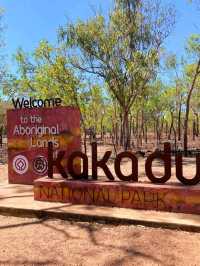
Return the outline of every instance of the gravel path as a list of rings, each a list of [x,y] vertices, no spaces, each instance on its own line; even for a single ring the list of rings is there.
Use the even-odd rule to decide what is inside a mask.
[[[177,231],[149,228],[138,226],[121,226],[101,225],[93,223],[71,223],[66,221],[54,220],[50,220],[42,221],[37,219],[27,218],[21,218],[0,216],[0,265],[66,265],[75,266],[90,265],[94,266],[107,265],[111,266],[120,265],[182,265],[200,265],[200,234]]]

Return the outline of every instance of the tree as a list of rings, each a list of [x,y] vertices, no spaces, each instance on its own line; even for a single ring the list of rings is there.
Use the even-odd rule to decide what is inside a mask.
[[[6,114],[7,110],[12,108],[12,106],[9,102],[5,101],[1,101],[0,104],[0,148],[2,145],[3,141],[3,137],[6,133],[7,123]]]
[[[0,6],[0,63],[1,61],[0,66],[0,76],[1,92],[1,98],[2,96],[2,85],[6,82],[6,78],[8,74],[7,72],[7,68],[5,62],[4,47],[5,45],[3,35],[4,31],[4,27],[3,20],[4,11]]]
[[[179,60],[175,54],[171,54],[167,57],[166,64],[166,69],[170,72],[172,72],[172,75],[170,75],[171,82],[170,82],[173,87],[174,87],[174,91],[173,95],[175,100],[175,105],[174,110],[173,121],[174,119],[177,125],[176,128],[178,135],[178,141],[180,141],[182,136],[181,128],[182,108],[184,104],[185,88],[185,84],[184,73],[183,69],[185,65],[185,61],[183,57]]]
[[[18,69],[19,77],[10,79],[12,84],[13,84],[13,88],[7,87],[14,91],[9,91],[10,94],[14,94],[31,96],[35,96],[43,98],[46,97],[58,96],[62,98],[63,102],[68,104],[77,105],[77,92],[81,87],[81,83],[79,78],[75,76],[73,70],[69,66],[66,58],[62,56],[57,48],[50,45],[47,41],[43,40],[31,55],[27,54],[20,48],[17,52],[15,57],[18,65]]]
[[[192,55],[194,59],[194,63],[187,66],[186,70],[186,74],[189,82],[190,82],[190,86],[188,92],[186,102],[186,107],[184,123],[184,152],[187,157],[188,143],[188,123],[190,108],[190,104],[193,91],[194,90],[198,79],[200,74],[200,35],[198,34],[191,36],[188,41],[188,45],[187,49],[190,54],[192,54]]]
[[[42,98],[53,97],[61,97],[63,104],[72,105],[78,107],[81,113],[81,117],[82,127],[85,134],[86,128],[83,116],[84,106],[86,100],[87,102],[87,92],[85,89],[84,85],[81,81],[81,77],[75,75],[73,69],[69,66],[68,62],[68,58],[62,55],[59,48],[51,46],[47,41],[43,40],[39,45],[34,51],[32,55],[26,54],[22,49],[18,49],[16,56],[16,60],[18,64],[18,69],[19,77],[10,76],[8,80],[4,85],[4,93],[11,97],[16,95],[21,96],[26,96],[28,97],[33,96]],[[86,152],[86,138],[84,138],[84,146]]]
[[[108,20],[100,14],[86,22],[80,21],[75,24],[69,24],[65,27],[61,27],[59,31],[60,41],[65,53],[69,56],[72,66],[84,73],[93,74],[101,78],[107,85],[108,91],[113,98],[117,100],[122,118],[123,145],[126,150],[130,146],[129,129],[129,113],[131,108],[136,100],[143,92],[146,88],[148,83],[155,78],[159,62],[163,42],[169,34],[174,24],[174,10],[168,6],[162,6],[160,1],[124,0],[116,0],[112,11],[109,16]]]
[[[93,85],[89,91],[88,94],[88,98],[89,98],[87,106],[86,111],[87,112],[84,117],[88,128],[93,128],[94,134],[101,133],[101,137],[103,137],[104,120],[106,113],[106,97],[103,96],[103,91],[100,86],[96,85]]]

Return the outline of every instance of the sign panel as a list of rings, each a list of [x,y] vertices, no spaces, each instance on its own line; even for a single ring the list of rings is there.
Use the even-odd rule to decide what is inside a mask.
[[[8,173],[9,183],[32,184],[35,179],[47,175],[48,165],[47,157],[48,151],[48,143],[50,140],[53,144],[55,158],[57,154],[60,150],[65,150],[65,156],[63,157],[62,164],[67,172],[67,158],[72,152],[81,150],[80,133],[80,114],[78,108],[68,107],[58,107],[54,108],[27,108],[11,110],[7,110],[7,127],[8,149]],[[75,160],[75,169],[80,170],[80,159]]]

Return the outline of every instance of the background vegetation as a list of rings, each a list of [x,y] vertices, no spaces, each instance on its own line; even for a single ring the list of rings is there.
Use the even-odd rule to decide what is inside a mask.
[[[97,12],[91,19],[84,21],[79,20],[74,23],[67,23],[58,29],[58,45],[54,45],[43,39],[31,55],[20,49],[16,52],[15,58],[18,64],[18,73],[15,77],[2,68],[0,76],[4,92],[2,102],[7,95],[8,102],[13,97],[33,97],[37,98],[58,97],[62,98],[64,105],[74,105],[80,109],[83,134],[85,141],[87,134],[99,137],[103,142],[108,135],[115,148],[121,147],[125,149],[153,149],[165,140],[171,140],[175,149],[183,149],[187,155],[188,149],[197,146],[200,132],[199,125],[200,103],[200,34],[192,34],[186,44],[185,56],[180,59],[173,54],[167,54],[164,44],[165,40],[171,33],[176,21],[176,14],[173,5],[165,4],[160,0],[115,0],[113,9],[107,18]],[[200,9],[200,2],[196,0],[196,7]],[[164,72],[164,77],[168,76],[168,80],[162,77]]]

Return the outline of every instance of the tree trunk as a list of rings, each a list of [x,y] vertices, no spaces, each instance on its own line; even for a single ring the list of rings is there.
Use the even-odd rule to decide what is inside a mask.
[[[177,151],[177,141],[176,130],[173,124],[174,139],[174,150]]]
[[[166,138],[168,135],[168,124],[166,120],[165,133]]]
[[[130,141],[129,122],[128,114],[127,110],[124,110],[123,119],[123,146],[124,150],[128,150],[126,149],[130,148]]]
[[[158,147],[159,144],[159,117],[156,121],[156,141]]]
[[[145,124],[145,142],[147,145],[148,141],[148,128],[146,122]]]
[[[168,137],[168,140],[171,140],[171,136],[173,127],[173,116],[172,114],[171,121]]]
[[[196,119],[195,124],[195,136],[197,136],[198,138],[199,134],[199,117],[198,113],[194,112],[194,114]]]
[[[118,147],[119,141],[119,132],[118,123],[116,123],[115,126],[115,132],[114,130],[115,134],[115,142]]]
[[[137,149],[139,146],[139,113],[137,110],[136,119],[136,130],[135,131],[137,139]]]
[[[193,141],[195,141],[196,131],[196,124],[194,120],[193,123],[193,133],[192,131],[193,135],[192,133],[193,137]]]
[[[104,134],[103,121],[103,117],[102,115],[101,122],[101,138],[102,142],[104,138]]]
[[[120,146],[123,146],[123,122],[122,115],[120,112]]]
[[[181,109],[182,105],[180,103],[179,107],[178,116],[178,141],[182,140],[181,139]]]
[[[185,156],[187,156],[188,146],[188,123],[190,108],[190,101],[195,84],[197,78],[200,72],[199,69],[200,71],[200,59],[199,59],[196,69],[194,77],[190,88],[188,94],[186,104],[186,111],[184,123],[184,152]]]

